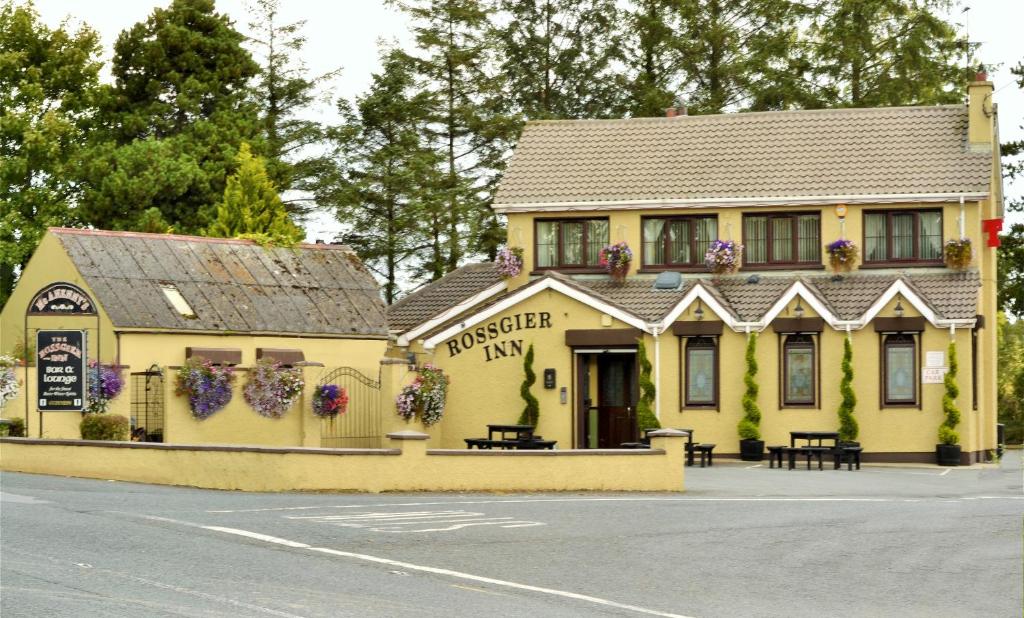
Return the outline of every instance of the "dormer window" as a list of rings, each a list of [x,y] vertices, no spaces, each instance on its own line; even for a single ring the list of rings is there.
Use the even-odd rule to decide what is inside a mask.
[[[600,250],[609,243],[609,219],[580,219],[544,220],[536,221],[536,268],[593,269],[599,268],[599,258]]]
[[[869,211],[864,214],[864,264],[879,263],[902,263],[941,264],[943,255],[942,212],[938,209],[915,211],[902,210],[890,211]]]

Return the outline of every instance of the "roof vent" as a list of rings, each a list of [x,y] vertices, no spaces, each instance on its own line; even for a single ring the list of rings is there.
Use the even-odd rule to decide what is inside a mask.
[[[749,284],[756,284],[760,282],[760,275],[754,274],[750,276],[749,276],[746,282]]]
[[[666,271],[658,274],[654,284],[654,289],[661,290],[676,290],[680,288],[682,284],[682,276],[680,272]]]

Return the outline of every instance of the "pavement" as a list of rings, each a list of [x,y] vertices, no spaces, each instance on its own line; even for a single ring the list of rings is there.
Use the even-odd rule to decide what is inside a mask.
[[[1009,451],[1000,465],[961,468],[865,466],[861,471],[784,470],[718,461],[713,468],[687,468],[687,493],[412,494],[240,493],[10,473],[0,474],[0,613],[4,618],[26,616],[471,616],[823,616],[1022,616],[1024,494],[1020,451]]]

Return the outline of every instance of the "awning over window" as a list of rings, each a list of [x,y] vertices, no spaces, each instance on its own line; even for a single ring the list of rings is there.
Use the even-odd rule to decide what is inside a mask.
[[[824,319],[819,317],[799,317],[795,318],[777,318],[773,320],[771,324],[774,331],[781,334],[790,333],[819,333],[823,331],[824,327]]]
[[[617,329],[604,328],[600,329],[588,329],[566,330],[565,335],[565,344],[570,347],[585,346],[613,346],[636,345],[638,340],[643,335],[641,330],[633,328]]]
[[[241,360],[242,354],[240,349],[230,348],[208,348],[186,347],[186,358],[200,357],[210,361],[214,364],[221,365],[236,365],[241,364]]]
[[[873,320],[874,328],[876,332],[924,332],[926,321],[924,317],[894,317],[888,318],[878,317]]]
[[[256,355],[257,359],[269,358],[285,366],[292,366],[305,360],[303,351],[298,349],[257,348]]]
[[[720,336],[723,331],[723,325],[722,321],[713,320],[709,321],[678,321],[674,323],[672,327],[673,333],[677,336]]]

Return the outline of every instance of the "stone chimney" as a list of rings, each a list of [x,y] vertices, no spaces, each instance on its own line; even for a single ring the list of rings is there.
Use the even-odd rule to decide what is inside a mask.
[[[975,80],[968,84],[968,141],[970,150],[988,151],[992,150],[994,142],[995,107],[993,99],[993,83],[989,81],[986,73],[979,71],[975,76]]]

